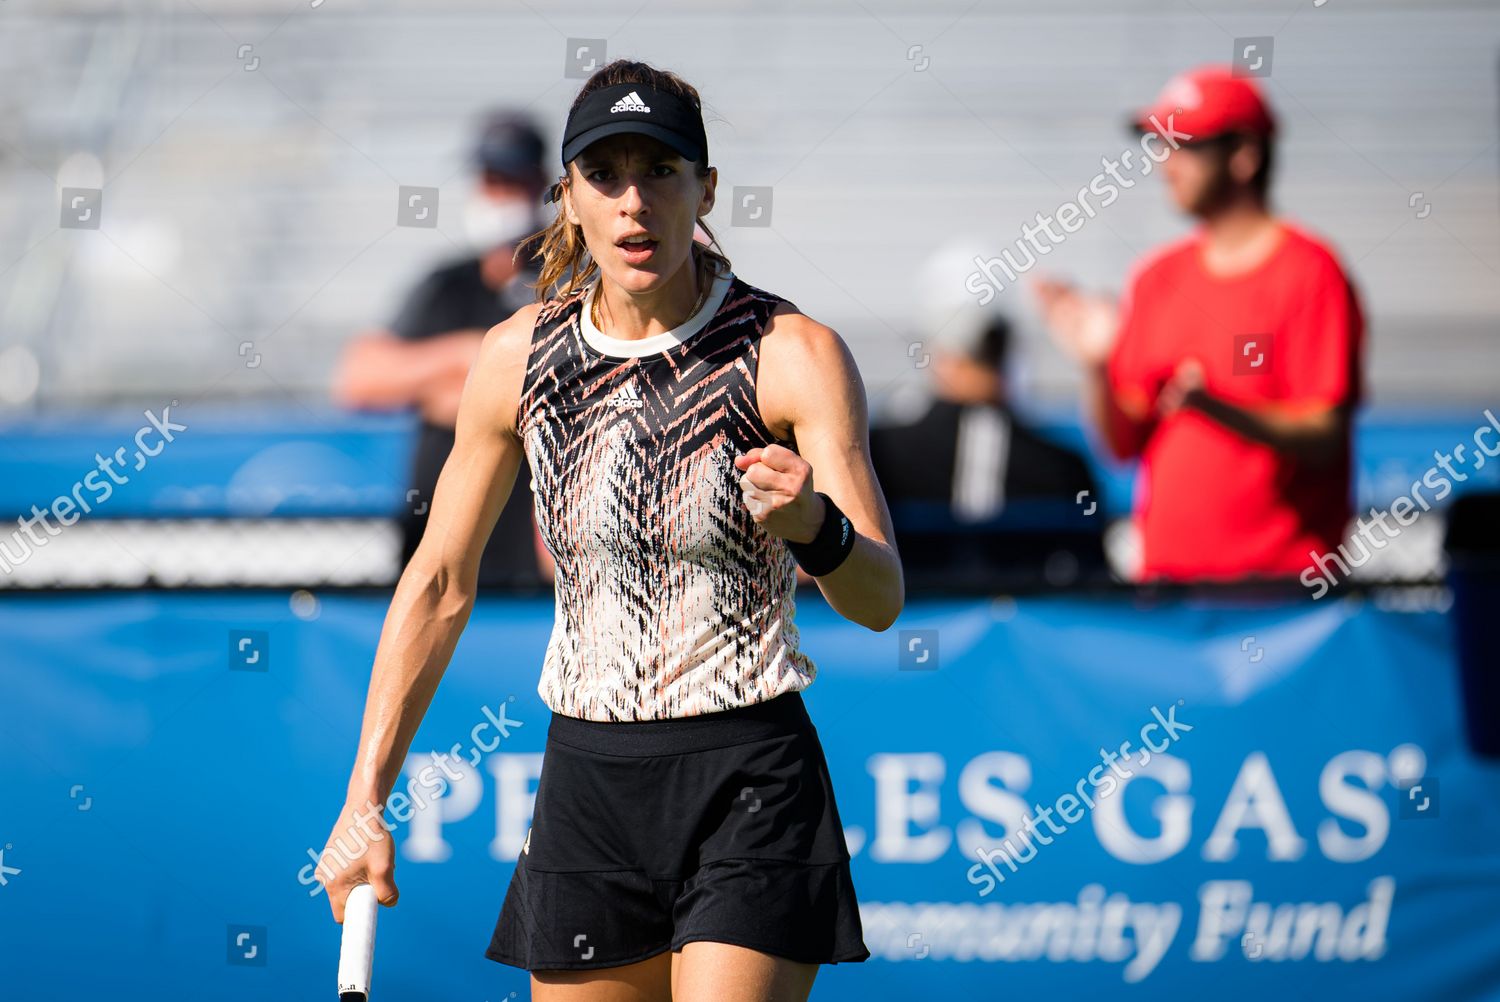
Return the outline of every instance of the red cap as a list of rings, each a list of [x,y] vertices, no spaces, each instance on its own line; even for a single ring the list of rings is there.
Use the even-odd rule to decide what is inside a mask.
[[[1275,118],[1253,78],[1234,75],[1227,65],[1207,65],[1179,74],[1170,80],[1152,105],[1136,114],[1132,123],[1142,132],[1156,132],[1169,128],[1193,139],[1205,139],[1231,132],[1244,132],[1261,136],[1272,136],[1276,130]]]

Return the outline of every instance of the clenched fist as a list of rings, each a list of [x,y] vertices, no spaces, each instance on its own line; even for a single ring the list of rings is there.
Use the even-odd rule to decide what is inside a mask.
[[[735,467],[743,472],[740,482],[744,502],[755,520],[771,535],[799,543],[812,542],[821,527],[825,512],[824,500],[814,493],[811,465],[794,451],[776,443],[736,456]]]

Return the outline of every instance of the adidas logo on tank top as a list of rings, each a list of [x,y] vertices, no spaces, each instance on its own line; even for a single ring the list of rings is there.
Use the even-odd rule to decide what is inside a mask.
[[[719,276],[699,313],[677,329],[643,340],[621,342],[594,328],[583,307],[593,286],[544,304],[534,327],[517,419],[534,484],[533,510],[541,539],[555,561],[555,618],[537,690],[548,709],[567,716],[604,722],[685,717],[755,703],[810,685],[817,667],[801,650],[795,615],[796,564],[784,540],[767,533],[745,506],[734,457],[777,441],[758,411],[756,385],[762,334],[783,299],[726,274]]]
[[[652,110],[642,99],[637,92],[632,91],[615,102],[610,109],[611,114],[626,111],[642,113],[648,113]]]
[[[616,409],[639,408],[644,407],[644,402],[638,394],[634,382],[624,385],[604,401],[607,405],[611,405]]]

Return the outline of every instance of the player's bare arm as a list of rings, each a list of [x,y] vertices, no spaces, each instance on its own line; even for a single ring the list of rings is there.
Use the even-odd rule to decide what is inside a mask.
[[[427,530],[396,587],[376,651],[355,762],[348,784],[345,804],[329,841],[369,846],[362,856],[336,873],[328,865],[318,868],[336,921],[342,922],[347,893],[356,884],[370,882],[382,904],[393,905],[397,899],[392,844],[377,823],[412,741],[472,611],[482,550],[511,490],[523,455],[514,422],[532,330],[540,305],[528,306],[489,331],[466,383],[459,410],[454,447],[438,479]]]
[[[783,303],[772,316],[762,340],[756,393],[763,420],[776,437],[794,442],[795,450],[774,444],[736,459],[753,486],[751,511],[768,532],[795,542],[811,542],[823,520],[824,504],[814,491],[825,492],[850,520],[858,534],[853,551],[834,571],[814,579],[831,606],[847,619],[881,632],[894,623],[904,605],[904,582],[890,517],[870,461],[867,404],[864,388],[850,351],[838,333]]]

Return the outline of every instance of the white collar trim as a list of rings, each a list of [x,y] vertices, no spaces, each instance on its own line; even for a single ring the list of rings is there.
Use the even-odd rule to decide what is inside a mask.
[[[599,353],[607,356],[623,358],[638,358],[663,352],[683,343],[704,328],[717,312],[726,296],[733,277],[732,271],[726,270],[717,275],[706,299],[697,312],[678,327],[640,339],[623,339],[606,334],[597,328],[592,319],[592,305],[599,292],[599,279],[593,282],[584,296],[580,316],[580,330],[585,341]]]

